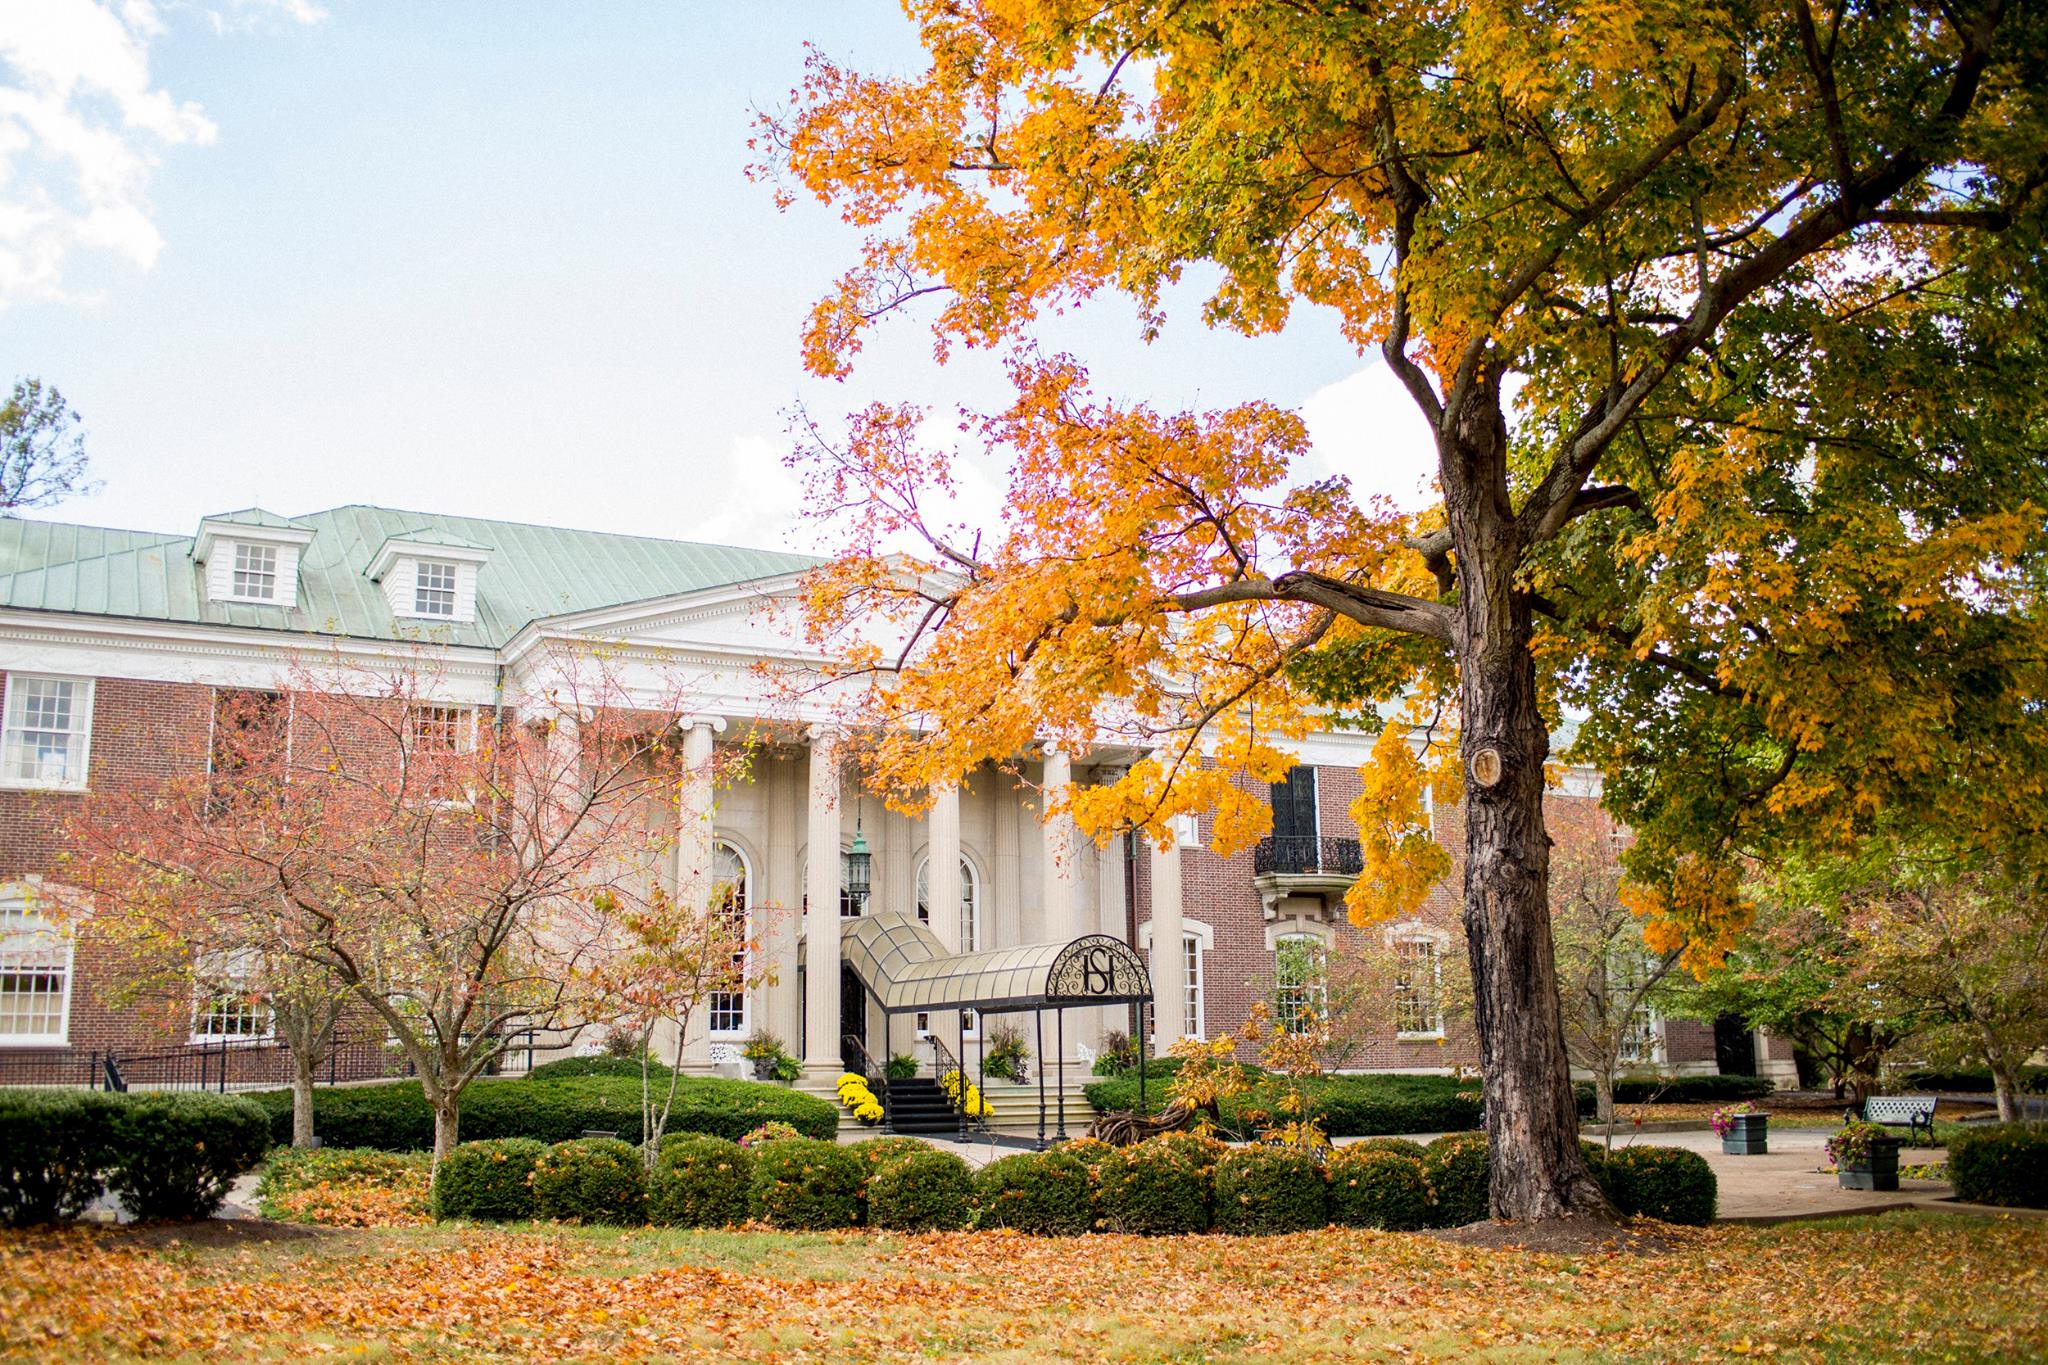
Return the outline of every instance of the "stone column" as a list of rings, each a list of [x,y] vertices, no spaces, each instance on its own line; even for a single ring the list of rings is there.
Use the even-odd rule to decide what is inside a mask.
[[[683,723],[683,766],[678,783],[674,889],[679,905],[694,914],[706,905],[712,889],[715,804],[713,758],[715,733],[723,728],[723,721],[700,719]],[[660,1026],[654,1050],[677,1064],[687,1063],[694,1069],[708,1067],[712,1061],[706,1027],[700,1015],[689,1038],[678,1038],[671,1024]]]
[[[949,784],[936,789],[927,819],[927,905],[932,933],[952,952],[960,952],[963,948],[959,869],[961,862],[961,837],[959,791],[957,786]]]
[[[1151,855],[1151,935],[1150,966],[1155,999],[1154,1020],[1157,1052],[1162,1053],[1185,1035],[1185,969],[1182,957],[1183,921],[1181,851],[1171,830],[1164,850],[1154,843]]]
[[[831,1081],[841,1070],[839,1031],[840,1017],[840,824],[841,777],[836,733],[828,727],[813,727],[810,748],[806,884],[807,907],[804,918],[806,984],[805,1073]]]
[[[1080,928],[1075,908],[1074,861],[1075,828],[1071,817],[1062,811],[1048,814],[1043,825],[1044,864],[1042,880],[1046,937],[1054,941],[1066,941],[1079,936]],[[1043,799],[1049,812],[1066,801],[1072,778],[1070,758],[1063,751],[1047,749],[1043,771]]]

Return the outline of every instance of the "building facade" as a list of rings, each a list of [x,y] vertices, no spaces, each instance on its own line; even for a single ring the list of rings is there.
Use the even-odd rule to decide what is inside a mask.
[[[796,613],[803,556],[355,506],[290,519],[254,509],[207,518],[191,537],[17,520],[0,520],[0,1081],[8,1058],[52,1058],[262,1036],[262,1011],[211,999],[149,1010],[119,1006],[88,916],[64,929],[62,860],[65,817],[96,792],[162,780],[215,762],[224,697],[279,689],[310,650],[366,661],[433,658],[435,723],[459,735],[466,715],[507,705],[552,645],[601,647],[648,694],[679,679],[692,699],[675,810],[677,879],[701,868],[732,889],[765,959],[758,986],[712,998],[689,1037],[660,1043],[690,1069],[733,1067],[746,1037],[771,1031],[802,1056],[812,1083],[841,1070],[849,1035],[873,1053],[930,1051],[929,1031],[954,1043],[994,1024],[968,1016],[882,1018],[841,956],[841,923],[860,914],[916,916],[949,953],[1108,936],[1133,944],[1152,964],[1154,1042],[1233,1031],[1259,999],[1282,1014],[1328,1002],[1330,963],[1366,934],[1395,955],[1386,1023],[1358,1037],[1347,1066],[1437,1070],[1476,1064],[1470,1031],[1446,1014],[1435,983],[1456,940],[1455,876],[1402,925],[1354,930],[1342,906],[1359,851],[1348,811],[1371,740],[1334,732],[1303,743],[1298,768],[1273,789],[1275,832],[1255,849],[1222,858],[1208,848],[1206,821],[1187,821],[1169,849],[1122,837],[1099,846],[1041,811],[1062,785],[1108,779],[1134,755],[1037,753],[971,774],[917,819],[890,811],[844,770],[827,702],[796,700],[769,680],[778,670],[815,669]],[[1673,1020],[1645,1033],[1641,1061],[1682,1070],[1715,1070],[1714,1029]],[[1085,1065],[1107,1035],[1134,1023],[1122,1006],[1071,1011],[1041,1061]],[[1558,841],[1610,839],[1591,777],[1573,773],[1551,799]],[[719,747],[745,745],[740,775],[715,782]],[[1454,809],[1434,813],[1439,838],[1455,853],[1463,842]]]

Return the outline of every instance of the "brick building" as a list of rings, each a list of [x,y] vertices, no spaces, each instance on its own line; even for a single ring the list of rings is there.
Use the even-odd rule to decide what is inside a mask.
[[[1348,810],[1370,740],[1336,732],[1303,743],[1297,770],[1274,789],[1275,833],[1255,850],[1218,858],[1197,825],[1166,851],[1123,839],[1098,847],[1039,817],[1044,791],[1103,776],[1135,754],[1029,755],[1012,775],[987,767],[938,797],[928,818],[906,819],[860,791],[837,762],[828,703],[791,705],[764,682],[761,665],[806,667],[795,585],[810,562],[796,555],[354,506],[289,519],[255,509],[207,518],[191,537],[8,519],[0,527],[0,1084],[29,1060],[262,1036],[262,1013],[196,1000],[116,1007],[90,921],[62,917],[61,830],[67,812],[94,793],[207,769],[224,696],[281,688],[295,660],[314,648],[369,662],[428,653],[436,662],[438,712],[516,706],[540,651],[552,642],[600,644],[645,673],[686,676],[699,707],[685,725],[674,870],[714,866],[758,923],[774,979],[713,1005],[699,1030],[666,1046],[695,1070],[734,1064],[740,1039],[763,1029],[794,1043],[812,1080],[838,1072],[848,1035],[901,1050],[930,1048],[927,1029],[962,1030],[960,1018],[882,1017],[873,988],[843,961],[841,922],[860,915],[905,917],[938,953],[965,955],[1107,935],[1141,948],[1152,960],[1157,1034],[1213,1035],[1239,1026],[1255,998],[1286,1009],[1327,999],[1329,964],[1370,933],[1400,956],[1389,1026],[1358,1038],[1349,1066],[1432,1070],[1477,1062],[1468,1031],[1439,1015],[1432,982],[1455,943],[1456,897],[1448,884],[1409,922],[1362,932],[1345,922],[1342,891],[1359,864]],[[1551,801],[1559,842],[1610,838],[1590,774],[1572,773]],[[1714,1070],[1714,1029],[1672,1021],[1645,1035],[1643,1063]],[[1064,1062],[1081,1061],[1129,1016],[1109,1006],[1069,1011]],[[714,752],[745,737],[754,748],[744,778],[713,789]],[[958,906],[936,904],[929,868],[954,863]],[[1436,812],[1438,837],[1458,850],[1457,812]],[[1167,958],[1153,949],[1154,923],[1179,949]]]

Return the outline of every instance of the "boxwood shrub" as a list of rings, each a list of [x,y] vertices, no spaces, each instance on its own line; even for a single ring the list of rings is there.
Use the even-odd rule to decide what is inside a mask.
[[[1108,1231],[1147,1235],[1161,1235],[1204,1232],[1209,1228],[1214,1162],[1205,1163],[1193,1142],[1156,1138],[1104,1154],[1096,1168],[1100,1223]]]
[[[2027,1208],[2048,1208],[2048,1123],[2009,1123],[1970,1129],[1950,1141],[1947,1150],[1950,1176],[1957,1198],[1968,1202]]]
[[[745,1222],[749,1212],[749,1194],[754,1162],[753,1154],[729,1139],[697,1135],[675,1140],[665,1138],[649,1185],[649,1212],[652,1222],[681,1227],[723,1227]]]
[[[565,1058],[535,1065],[524,1078],[531,1081],[552,1081],[593,1077],[609,1077],[626,1078],[638,1082],[642,1075],[642,1064],[639,1058],[600,1054]],[[650,1076],[666,1079],[671,1073],[671,1068],[661,1062],[649,1060],[648,1071]]]
[[[1428,1226],[1432,1216],[1430,1189],[1423,1172],[1420,1144],[1415,1144],[1415,1155],[1361,1143],[1334,1148],[1325,1166],[1331,1220],[1343,1226],[1405,1231]]]
[[[117,1106],[115,1097],[92,1091],[44,1090],[0,1090],[0,1225],[19,1227],[76,1218],[104,1191],[104,1172],[113,1160],[113,1120]]]
[[[973,1187],[977,1226],[1010,1228],[1023,1233],[1045,1236],[1073,1236],[1089,1232],[1094,1220],[1094,1192],[1089,1165],[1072,1152],[1059,1148],[1040,1153],[1021,1153],[996,1159],[976,1174]]]
[[[969,1168],[959,1156],[927,1147],[921,1151],[905,1152],[881,1164],[868,1181],[866,1191],[867,1221],[869,1226],[902,1231],[954,1230],[966,1227],[971,1219],[973,1183]]]
[[[1428,1144],[1421,1159],[1422,1172],[1431,1192],[1433,1225],[1455,1227],[1482,1221],[1488,1217],[1490,1206],[1490,1164],[1486,1136],[1482,1133],[1456,1133],[1445,1135]]]
[[[1426,1150],[1423,1143],[1408,1138],[1393,1136],[1375,1136],[1344,1145],[1347,1150],[1358,1150],[1387,1152],[1409,1157],[1419,1161]]]
[[[1447,1076],[1375,1074],[1320,1077],[1301,1082],[1310,1101],[1312,1114],[1332,1137],[1470,1130],[1479,1126],[1480,1094],[1474,1083]],[[1276,1109],[1278,1082],[1262,1081],[1255,1071],[1251,1089],[1223,1105],[1221,1129],[1234,1138],[1254,1137],[1248,1111]],[[1097,1111],[1132,1110],[1138,1107],[1138,1081],[1134,1071],[1089,1084],[1083,1091]],[[1154,1063],[1164,1074],[1146,1084],[1146,1109],[1155,1114],[1167,1104],[1166,1081],[1173,1068]]]
[[[622,1140],[637,1144],[642,1138],[641,1090],[636,1071],[632,1077],[598,1074],[561,1078],[482,1080],[468,1087],[461,1104],[460,1136],[465,1139],[528,1137],[551,1143],[579,1138],[585,1130],[615,1131]],[[829,1101],[778,1086],[713,1078],[685,1077],[680,1083],[667,1128],[736,1139],[770,1119],[786,1122],[811,1137],[829,1138],[837,1132],[838,1110]],[[320,1089],[315,1094],[315,1129],[326,1145],[424,1151],[433,1145],[432,1113],[416,1080],[370,1086]],[[250,1096],[270,1113],[273,1140],[286,1144],[291,1136],[291,1092],[269,1091]],[[607,1062],[618,1059],[592,1058],[567,1061]]]
[[[542,1217],[587,1224],[633,1226],[647,1222],[647,1196],[645,1172],[638,1148],[617,1138],[572,1139],[553,1145],[535,1159],[531,1179],[536,1212]]]
[[[1661,1078],[1649,1077],[1618,1080],[1615,1086],[1615,1102],[1623,1104],[1660,1103],[1725,1103],[1766,1098],[1775,1092],[1775,1082],[1769,1078],[1750,1075],[1717,1074]],[[1578,1082],[1574,1087],[1578,1110],[1582,1116],[1594,1114],[1596,1107],[1596,1091],[1590,1082]]]
[[[1603,1160],[1592,1164],[1595,1176],[1620,1213],[1651,1217],[1665,1222],[1701,1226],[1712,1222],[1716,1209],[1718,1192],[1716,1177],[1704,1157],[1686,1149],[1649,1146],[1629,1146],[1606,1153]]]
[[[1329,1219],[1324,1173],[1311,1152],[1300,1147],[1251,1146],[1229,1150],[1215,1166],[1214,1223],[1219,1231],[1238,1234],[1281,1234],[1326,1227]]]
[[[216,1212],[235,1178],[254,1168],[270,1145],[270,1120],[263,1108],[241,1097],[200,1092],[127,1094],[114,1110],[111,1123],[113,1163],[107,1182],[136,1219],[199,1219]]]
[[[532,1181],[535,1166],[548,1149],[545,1143],[526,1138],[481,1140],[459,1143],[444,1158],[435,1172],[432,1189],[431,1210],[435,1219],[466,1218],[484,1221],[519,1221],[534,1218],[538,1212]]]
[[[810,1138],[792,1138],[763,1143],[753,1150],[755,1159],[750,1188],[750,1212],[776,1227],[795,1230],[828,1230],[858,1225],[860,1192],[864,1175],[863,1164],[851,1151],[833,1142]]]
[[[1918,1069],[1901,1072],[1892,1078],[1896,1089],[1902,1092],[1921,1092],[1992,1093],[1995,1089],[1995,1082],[1988,1068],[1962,1068],[1958,1069]],[[2048,1067],[2028,1066],[2020,1068],[2018,1086],[2023,1092],[2048,1095]]]

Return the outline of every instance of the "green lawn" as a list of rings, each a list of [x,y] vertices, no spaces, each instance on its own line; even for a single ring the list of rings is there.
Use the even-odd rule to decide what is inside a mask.
[[[542,1228],[303,1229],[254,1224],[255,1238],[211,1227],[140,1234],[102,1230],[0,1235],[0,1353],[40,1360],[375,1360],[910,1359],[1304,1361],[1453,1359],[1654,1361],[1768,1354],[1779,1360],[2018,1360],[2048,1357],[2048,1220],[1914,1213],[1757,1229],[1672,1230],[1666,1254],[1545,1255],[1473,1249],[1423,1235],[1330,1231],[1275,1238],[1033,1239],[1006,1234],[887,1235]]]

